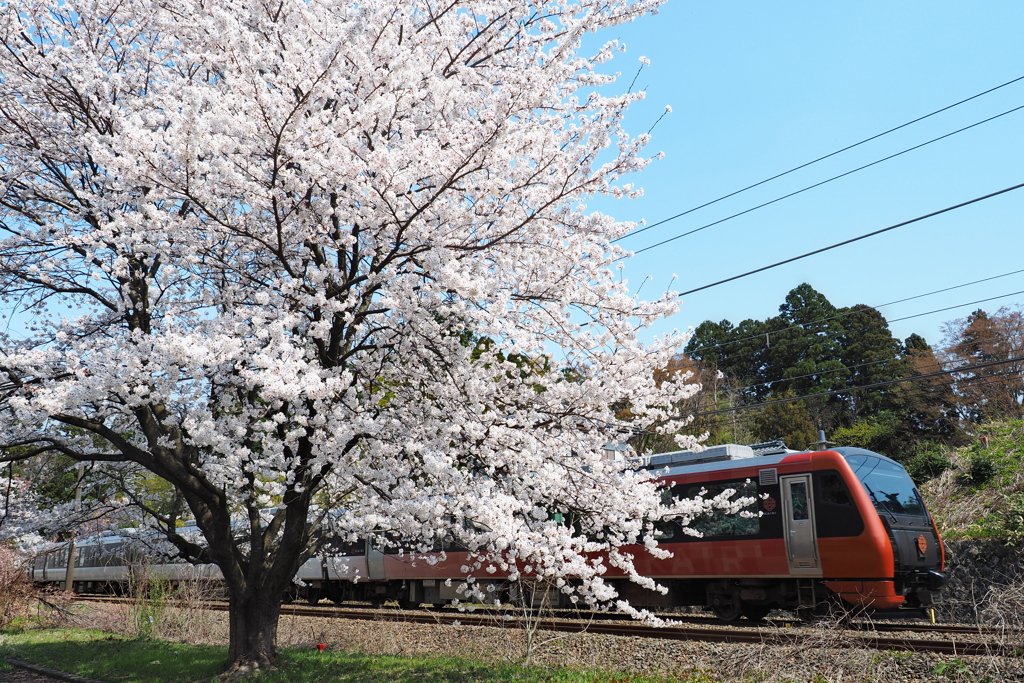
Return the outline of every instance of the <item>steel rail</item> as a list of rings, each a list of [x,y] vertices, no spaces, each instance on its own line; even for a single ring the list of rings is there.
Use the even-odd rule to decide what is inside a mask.
[[[543,618],[463,612],[414,610],[323,607],[283,604],[280,615],[348,619],[362,621],[383,621],[441,625],[482,626],[519,629],[528,626],[555,632],[575,632],[630,637],[658,638],[666,640],[753,644],[806,645],[808,633],[801,627],[793,627],[798,621],[786,621],[780,629],[776,623],[768,622],[761,629],[739,628],[718,622],[718,628],[707,628],[680,626],[653,626],[630,623],[603,623],[598,621]],[[830,639],[827,648],[856,648],[934,653],[956,656],[984,655],[989,656],[1024,657],[1024,649],[1018,644],[949,639],[940,640],[848,632]],[[873,630],[901,630],[891,628],[906,626],[908,631],[926,632],[937,631],[947,634],[987,635],[966,626],[930,625],[869,624]],[[79,601],[119,602],[128,599],[78,596]],[[214,611],[228,611],[227,602],[205,602],[205,606]]]

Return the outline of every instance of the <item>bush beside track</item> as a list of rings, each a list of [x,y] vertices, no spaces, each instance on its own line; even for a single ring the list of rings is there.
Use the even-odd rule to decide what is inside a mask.
[[[984,624],[991,627],[1020,628],[1024,623],[1024,420],[978,425],[973,443],[936,456],[935,476],[920,486],[920,490],[946,544],[949,584],[943,591],[942,603],[937,610],[942,621]]]

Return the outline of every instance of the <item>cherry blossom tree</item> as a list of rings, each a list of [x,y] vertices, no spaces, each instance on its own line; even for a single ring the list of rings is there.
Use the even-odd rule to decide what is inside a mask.
[[[64,510],[55,510],[52,506],[42,505],[37,494],[32,489],[31,482],[23,478],[9,475],[0,477],[0,544],[18,544],[29,547],[41,544],[45,539],[37,533],[41,529],[60,526],[62,521],[52,517]]]
[[[273,666],[280,596],[321,540],[316,530],[328,519],[352,539],[374,534],[431,540],[452,520],[466,520],[463,539],[484,565],[530,566],[530,576],[574,578],[565,586],[589,601],[615,597],[601,575],[615,565],[639,582],[625,547],[645,544],[656,554],[651,520],[693,509],[680,501],[667,509],[650,477],[601,458],[601,445],[623,424],[611,407],[628,400],[630,419],[675,429],[668,407],[694,392],[685,382],[654,383],[651,369],[665,366],[681,339],[641,345],[636,330],[675,310],[674,295],[639,302],[614,273],[623,252],[610,243],[633,227],[585,208],[587,197],[635,195],[621,177],[644,168],[646,136],[629,137],[621,126],[626,110],[642,93],[608,95],[616,77],[601,70],[621,47],[614,41],[584,55],[584,34],[654,11],[661,0],[473,1],[243,0],[232,4],[191,0],[8,0],[0,24],[5,49],[0,54],[0,280],[4,299],[28,332],[0,339],[3,455],[8,462],[53,453],[129,473],[144,469],[168,483],[172,493],[154,504],[135,494],[184,557],[207,557],[222,569],[230,601],[229,670]],[[206,548],[174,531],[182,518],[192,517],[206,538]],[[557,522],[553,511],[573,512],[577,528]]]

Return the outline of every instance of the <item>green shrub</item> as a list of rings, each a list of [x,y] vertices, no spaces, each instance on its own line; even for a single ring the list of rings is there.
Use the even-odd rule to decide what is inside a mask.
[[[1020,545],[1024,539],[1024,492],[1020,492],[1007,496],[1004,500],[1005,507],[1001,515],[1006,538],[1007,542],[1016,545]]]
[[[164,578],[151,575],[147,568],[141,568],[132,572],[129,589],[134,601],[131,606],[131,622],[132,630],[131,635],[138,639],[147,640],[152,638],[157,634],[158,623],[166,610],[168,599],[173,591],[173,587],[170,581]]]
[[[939,661],[931,672],[939,676],[959,678],[965,676],[970,676],[972,673],[970,667],[959,658],[953,658],[955,659]]]
[[[999,467],[998,461],[995,456],[985,452],[977,452],[970,456],[967,469],[963,476],[966,483],[976,486],[980,486],[991,480],[997,474]]]
[[[831,438],[838,446],[863,448],[886,454],[891,457],[894,455],[893,442],[898,440],[897,435],[899,420],[889,412],[885,412],[860,420],[847,427],[843,427],[833,431]]]
[[[936,447],[931,449],[922,451],[916,454],[905,463],[907,471],[915,482],[922,482],[937,477],[952,466],[948,456]]]

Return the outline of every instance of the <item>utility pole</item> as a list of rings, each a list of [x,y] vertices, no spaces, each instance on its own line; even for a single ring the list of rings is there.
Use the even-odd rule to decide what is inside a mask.
[[[737,437],[737,433],[736,416],[737,411],[731,411],[732,423],[732,434],[734,443],[738,443]],[[729,394],[729,407],[732,408],[734,396],[731,391]]]
[[[72,535],[68,548],[68,556],[66,572],[65,591],[69,592],[73,592],[73,582],[75,559],[75,538],[77,534],[77,523],[75,530],[76,534]],[[85,462],[79,462],[75,491],[75,501],[74,510],[77,518],[81,508],[81,484],[84,477],[84,472]]]

